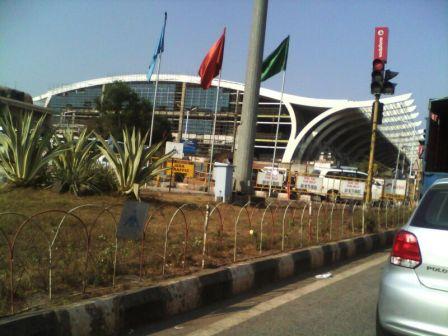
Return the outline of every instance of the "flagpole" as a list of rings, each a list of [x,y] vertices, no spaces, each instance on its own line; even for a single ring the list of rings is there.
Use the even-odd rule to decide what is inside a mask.
[[[213,158],[214,150],[215,135],[216,129],[216,125],[218,108],[219,94],[220,90],[221,76],[222,71],[220,71],[219,76],[217,88],[215,106],[214,117],[212,133],[211,145],[210,162],[209,173],[208,178],[207,189],[209,192],[210,188],[212,171]]]
[[[274,150],[272,160],[272,164],[271,168],[270,179],[268,197],[272,196],[271,195],[272,185],[272,180],[274,169],[275,160],[277,148],[277,144],[278,138],[280,119],[282,106],[284,87],[286,70],[283,70],[282,82],[280,99],[278,112],[276,128],[275,142],[274,146]]]
[[[154,121],[156,105],[156,99],[157,95],[159,78],[161,61],[162,61],[162,54],[164,53],[159,53],[158,58],[157,72],[156,79],[154,94],[153,104],[153,108],[152,112],[151,121],[150,133],[149,140],[149,148],[152,144],[153,130],[154,125]]]

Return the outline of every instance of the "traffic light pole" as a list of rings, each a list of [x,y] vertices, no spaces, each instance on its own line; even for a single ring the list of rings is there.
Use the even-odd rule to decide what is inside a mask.
[[[367,188],[365,198],[365,203],[370,203],[372,199],[372,189],[373,171],[374,157],[376,141],[376,137],[378,124],[378,120],[379,102],[380,94],[375,94],[375,99],[372,120],[372,125],[371,140],[369,157],[368,174],[366,186]]]

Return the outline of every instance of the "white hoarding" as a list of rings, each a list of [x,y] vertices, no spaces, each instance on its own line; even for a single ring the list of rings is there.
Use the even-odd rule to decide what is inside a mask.
[[[313,193],[318,193],[321,191],[322,187],[322,178],[315,176],[299,175],[298,177],[297,175],[296,185],[297,189],[302,190],[306,190],[306,192]]]
[[[406,194],[407,181],[405,180],[401,180],[387,179],[385,182],[385,195],[403,196],[403,198]]]
[[[399,196],[405,196],[406,194],[407,181],[405,180],[397,180],[396,183],[395,190],[395,194]]]
[[[365,182],[361,181],[351,180],[341,180],[340,187],[340,192],[341,196],[345,197],[358,198],[362,199],[364,195],[365,187]]]
[[[269,171],[259,171],[257,175],[257,184],[260,185],[270,185],[271,177],[271,172]],[[277,172],[278,171],[274,171],[274,174],[272,174],[272,186],[281,187],[283,184],[285,179],[285,175]]]

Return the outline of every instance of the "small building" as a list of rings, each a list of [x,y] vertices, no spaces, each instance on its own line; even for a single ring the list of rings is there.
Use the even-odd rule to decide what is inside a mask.
[[[48,108],[43,107],[34,105],[31,95],[22,91],[17,90],[6,87],[0,86],[0,110],[2,114],[5,107],[9,108],[13,116],[21,113],[32,112],[38,116],[45,115],[46,117],[45,124],[47,127],[51,127],[51,123],[52,111]]]

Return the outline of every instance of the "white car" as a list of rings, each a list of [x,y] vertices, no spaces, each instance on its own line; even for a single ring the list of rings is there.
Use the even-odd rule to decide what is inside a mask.
[[[315,169],[312,174],[317,175],[322,179],[322,185],[319,194],[325,197],[331,201],[335,201],[339,199],[363,199],[364,197],[366,182],[368,176],[366,173],[352,169],[328,168],[321,168],[319,169]],[[372,200],[379,200],[382,195],[382,189],[383,181],[379,179],[374,179],[372,186]]]
[[[406,225],[399,230],[395,237],[389,262],[384,270],[381,282],[377,312],[377,336],[396,335],[419,335],[444,336],[448,335],[448,251],[447,247],[448,237],[448,179],[441,179],[434,183],[426,193]]]

